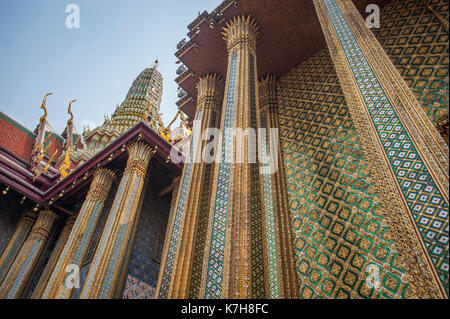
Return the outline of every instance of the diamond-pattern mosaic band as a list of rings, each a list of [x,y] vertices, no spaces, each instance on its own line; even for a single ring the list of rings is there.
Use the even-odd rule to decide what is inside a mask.
[[[231,134],[224,134],[224,138],[222,139],[221,158],[219,165],[219,170],[216,195],[211,237],[210,250],[208,257],[205,294],[204,298],[220,298],[222,291],[221,284],[223,277],[224,260],[223,259],[225,247],[225,235],[227,219],[227,212],[230,172],[230,162],[232,143]],[[230,71],[228,83],[228,91],[226,95],[226,101],[224,115],[224,132],[233,128],[236,79],[238,53],[233,53],[231,59]]]
[[[263,236],[266,234],[263,232],[262,217],[261,188],[265,189],[260,180],[260,167],[258,163],[250,163],[250,186],[251,190],[250,194],[251,198],[250,202],[251,216],[251,251],[252,273],[251,279],[252,289],[252,298],[264,298],[266,294],[265,277],[270,275],[266,274],[267,270],[264,266],[263,249]],[[259,116],[256,98],[256,92],[258,88],[256,76],[256,59],[253,53],[249,53],[249,68],[250,122],[250,127],[258,132]],[[277,276],[273,273],[274,276],[272,280],[278,281]],[[256,147],[256,152],[255,157],[258,158],[258,147]],[[264,193],[264,196],[271,196],[269,195]]]
[[[331,49],[343,54],[346,65],[337,65],[338,75],[340,68],[349,68],[354,82],[346,82],[346,86],[355,85],[365,106],[366,115],[370,120],[370,130],[374,131],[378,139],[379,147],[383,154],[397,188],[402,197],[401,201],[406,204],[405,211],[411,216],[410,221],[411,229],[418,229],[420,236],[416,239],[421,245],[426,262],[431,263],[438,275],[441,286],[448,294],[448,200],[446,196],[448,190],[443,187],[446,174],[435,174],[441,170],[439,165],[448,166],[444,154],[439,153],[442,147],[442,143],[436,143],[435,147],[430,149],[429,155],[425,153],[426,145],[430,145],[437,134],[430,132],[430,138],[422,140],[412,124],[417,119],[407,114],[410,101],[404,102],[392,98],[404,99],[404,92],[396,94],[391,85],[380,80],[380,75],[373,68],[374,64],[379,65],[374,55],[365,51],[363,44],[371,43],[368,36],[362,35],[357,39],[354,34],[355,30],[350,27],[347,20],[350,12],[356,12],[356,9],[346,7],[341,1],[331,0],[323,0],[323,4],[337,38],[338,42],[331,42]],[[321,13],[321,4],[316,0],[319,14]],[[424,124],[429,119],[425,116],[420,119]],[[353,28],[357,28],[359,21],[355,20]],[[334,40],[334,35],[327,38],[329,42]],[[420,151],[416,144],[420,142],[422,147]],[[419,111],[414,116],[422,115]],[[445,291],[441,290],[441,294],[445,295]],[[327,21],[322,17],[323,24]],[[345,17],[342,8],[346,10]],[[360,33],[370,31],[362,31],[358,29]]]

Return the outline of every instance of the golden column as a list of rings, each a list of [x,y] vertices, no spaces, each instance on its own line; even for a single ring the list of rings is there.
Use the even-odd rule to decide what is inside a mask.
[[[12,238],[8,244],[0,259],[0,285],[7,274],[9,270],[20,250],[28,235],[37,217],[35,212],[31,209],[24,212],[18,223],[17,228]]]
[[[254,298],[265,297],[262,269],[262,256],[260,197],[258,164],[255,158],[256,150],[256,131],[258,112],[256,53],[256,42],[259,30],[257,24],[251,17],[238,16],[228,23],[223,34],[227,45],[228,55],[228,67],[220,127],[223,137],[217,152],[220,163],[215,165],[211,196],[211,201],[203,264],[200,298]]]
[[[448,201],[449,177],[448,172],[448,146],[433,126],[417,100],[370,30],[352,2],[341,0],[314,0],[314,4],[340,81],[371,172],[371,176],[381,199],[380,203],[389,227],[392,237],[408,276],[411,297],[420,298],[445,298],[448,294],[448,258],[448,221],[449,206]],[[421,218],[424,214],[429,220],[428,225],[433,225],[434,236],[426,236],[431,228],[422,225]],[[444,244],[443,238],[447,238]]]
[[[223,90],[224,83],[220,76],[213,74],[209,74],[199,79],[197,86],[198,91],[196,123],[192,138],[191,146],[193,150],[189,159],[190,163],[188,168],[183,176],[183,187],[187,187],[187,192],[186,197],[182,197],[178,199],[176,209],[177,218],[181,219],[181,227],[178,235],[172,234],[171,239],[176,246],[175,263],[173,267],[168,298],[189,298],[191,281],[195,251],[195,243],[200,214],[201,202],[204,200],[209,201],[209,196],[203,199],[202,192],[205,178],[210,178],[210,173],[206,176],[207,166],[213,165],[204,163],[203,154],[205,147],[211,141],[202,139],[202,135],[207,129],[217,127],[218,117],[217,113],[222,102]],[[167,271],[169,267],[165,266],[165,270]]]
[[[131,144],[127,147],[129,158],[104,229],[97,249],[80,296],[81,299],[102,299],[119,298],[120,288],[124,278],[133,241],[142,202],[142,195],[146,180],[146,171],[150,160],[154,150],[142,142],[138,141]]]
[[[0,287],[0,298],[9,299],[20,298],[28,284],[37,265],[57,216],[58,215],[47,209],[40,211],[40,212],[36,221],[30,233],[5,278]]]
[[[263,78],[259,83],[260,115],[259,127],[265,129],[265,133],[259,135],[260,152],[264,157],[261,164],[262,175],[260,175],[263,192],[261,209],[263,213],[264,255],[266,293],[268,298],[298,298],[298,279],[295,264],[292,231],[290,220],[286,185],[282,153],[278,132],[277,85],[275,76],[270,75]]]
[[[60,234],[57,242],[48,261],[36,287],[33,291],[31,298],[34,299],[39,299],[41,296],[49,280],[55,269],[56,264],[61,253],[66,243],[72,228],[75,221],[75,217],[71,216],[72,217],[67,218],[65,225]]]
[[[75,288],[72,284],[66,285],[67,276],[72,273],[66,268],[70,265],[74,265],[81,269],[82,264],[97,224],[101,214],[114,178],[114,173],[110,170],[106,168],[101,168],[96,170],[90,188],[66,243],[58,258],[53,270],[40,297],[44,299],[59,299],[70,298]]]

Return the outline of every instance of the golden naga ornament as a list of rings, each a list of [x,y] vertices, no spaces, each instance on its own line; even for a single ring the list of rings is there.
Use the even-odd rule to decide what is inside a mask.
[[[44,111],[44,115],[40,118],[40,123],[42,123],[46,120],[48,113],[46,107],[46,103],[47,97],[53,94],[54,93],[47,93],[44,97],[41,107]]]
[[[67,124],[68,126],[72,124],[73,124],[74,115],[73,114],[71,110],[71,107],[72,103],[78,101],[76,100],[76,99],[69,102],[68,113],[71,117],[68,121]]]

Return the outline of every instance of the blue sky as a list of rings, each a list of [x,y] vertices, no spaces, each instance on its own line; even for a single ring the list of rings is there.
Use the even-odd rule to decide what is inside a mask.
[[[155,59],[159,59],[159,69],[164,79],[163,99],[161,105],[164,122],[168,123],[176,113],[177,86],[174,81],[177,67],[175,53],[177,43],[186,36],[188,24],[194,20],[200,11],[206,10],[210,12],[220,4],[221,0],[74,0],[70,1],[52,0],[0,0],[0,110],[9,115],[33,131],[43,113],[40,107],[44,94],[50,92],[55,93],[46,100],[50,123],[61,134],[68,118],[67,111],[68,102],[73,99],[78,99],[72,106],[77,128],[81,131],[84,124],[102,125],[105,114],[111,114],[117,104],[122,102],[133,80],[145,68],[153,65]],[[80,29],[66,29],[66,6],[72,3],[80,7]]]

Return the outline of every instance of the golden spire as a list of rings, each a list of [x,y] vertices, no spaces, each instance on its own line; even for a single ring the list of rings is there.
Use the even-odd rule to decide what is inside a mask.
[[[46,105],[46,101],[48,96],[54,94],[52,93],[47,93],[44,97],[41,107],[41,109],[43,109],[45,113],[44,114],[40,119],[40,123],[43,123],[46,119],[48,114],[47,112]]]

